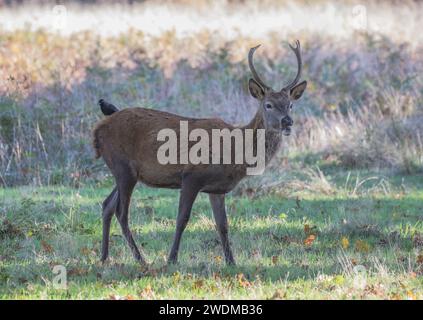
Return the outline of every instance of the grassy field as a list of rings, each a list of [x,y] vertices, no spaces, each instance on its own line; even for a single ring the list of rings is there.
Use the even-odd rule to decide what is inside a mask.
[[[141,268],[133,259],[117,224],[113,223],[111,241],[111,259],[104,267],[99,261],[101,237],[101,202],[109,193],[111,185],[85,186],[78,189],[59,187],[21,187],[1,190],[0,259],[0,297],[4,299],[14,298],[105,299],[173,299],[177,298],[300,299],[308,298],[329,299],[422,299],[423,239],[423,177],[384,177],[391,188],[389,193],[373,190],[374,183],[369,182],[353,195],[354,188],[345,184],[347,177],[340,174],[324,178],[337,189],[331,194],[297,191],[295,196],[263,195],[259,197],[231,196],[227,204],[230,222],[230,237],[237,260],[237,266],[231,267],[225,266],[207,197],[202,194],[194,206],[192,218],[184,235],[178,265],[167,267],[166,262],[175,227],[177,192],[137,187],[132,204],[132,227],[137,243],[143,247],[151,266],[147,269]],[[67,288],[55,288],[53,267],[62,264],[67,270]]]
[[[101,0],[89,5],[70,0],[63,8],[44,0],[42,5],[26,1],[20,6],[0,6],[0,299],[40,298],[157,299],[163,298],[366,299],[423,299],[423,89],[423,4],[419,2],[371,1],[362,6],[355,1],[213,1],[207,0],[137,1],[132,5],[114,5],[112,0]],[[248,49],[262,43],[254,58],[258,72],[276,91],[293,78],[296,72],[295,57],[287,45],[296,39],[301,41],[303,64],[302,79],[308,81],[307,90],[291,111],[294,124],[291,136],[283,139],[281,148],[264,175],[243,181],[230,195],[227,203],[230,223],[230,238],[238,266],[226,267],[206,196],[202,195],[195,204],[191,221],[183,237],[178,266],[165,267],[174,232],[178,192],[138,187],[132,200],[131,223],[137,243],[143,246],[151,266],[144,270],[134,262],[117,223],[113,221],[110,260],[105,267],[99,263],[101,232],[101,203],[113,186],[112,177],[102,161],[94,159],[91,137],[94,124],[103,117],[96,102],[102,97],[120,107],[146,107],[193,117],[218,117],[232,124],[247,124],[257,110],[257,101],[248,94],[247,82],[251,76],[247,62]],[[55,284],[57,266],[65,266],[67,273],[67,288],[58,288]]]

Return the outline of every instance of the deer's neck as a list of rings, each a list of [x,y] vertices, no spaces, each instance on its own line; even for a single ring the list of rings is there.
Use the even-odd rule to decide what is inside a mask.
[[[265,132],[265,157],[266,167],[272,159],[278,150],[280,146],[282,138],[282,134],[280,132],[276,132],[267,130]],[[243,129],[252,129],[256,131],[258,129],[265,129],[263,110],[262,108],[259,108],[253,119]],[[257,137],[255,132],[254,137],[254,150],[256,153],[257,147]]]

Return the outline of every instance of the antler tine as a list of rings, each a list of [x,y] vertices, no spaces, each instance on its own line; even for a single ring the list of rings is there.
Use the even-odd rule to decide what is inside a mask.
[[[281,90],[289,90],[297,84],[301,76],[302,69],[302,65],[301,52],[300,44],[299,40],[296,40],[295,43],[296,46],[294,47],[290,44],[289,43],[289,47],[293,50],[295,54],[297,59],[298,69],[297,74],[294,80],[288,85]]]
[[[248,61],[250,69],[253,75],[254,80],[256,80],[263,88],[264,89],[269,89],[269,88],[260,78],[257,73],[253,64],[253,57],[255,50],[261,46],[260,44],[255,47],[251,48],[248,55]]]

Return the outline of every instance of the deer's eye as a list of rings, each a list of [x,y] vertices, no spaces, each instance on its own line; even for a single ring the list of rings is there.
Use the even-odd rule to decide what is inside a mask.
[[[270,103],[266,103],[265,106],[266,109],[272,109],[272,105]]]

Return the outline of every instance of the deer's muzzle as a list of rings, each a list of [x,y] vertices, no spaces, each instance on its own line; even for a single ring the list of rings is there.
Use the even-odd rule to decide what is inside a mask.
[[[291,132],[291,126],[293,125],[293,121],[291,117],[287,116],[285,116],[281,121],[281,128],[284,135],[289,136]]]

